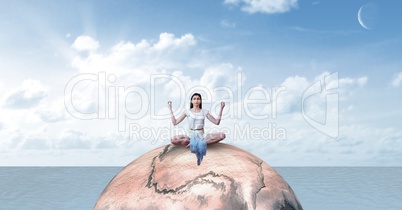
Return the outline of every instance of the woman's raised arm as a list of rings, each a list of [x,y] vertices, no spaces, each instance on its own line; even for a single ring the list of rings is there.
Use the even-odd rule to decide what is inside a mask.
[[[183,121],[186,116],[185,112],[182,113],[182,115],[180,115],[180,117],[176,119],[173,113],[172,108],[172,102],[170,101],[168,101],[168,107],[170,112],[172,123],[175,126]]]
[[[222,101],[221,104],[221,108],[217,118],[216,120],[210,113],[207,114],[207,118],[213,123],[217,125],[219,125],[221,120],[223,110],[225,106],[225,102]]]

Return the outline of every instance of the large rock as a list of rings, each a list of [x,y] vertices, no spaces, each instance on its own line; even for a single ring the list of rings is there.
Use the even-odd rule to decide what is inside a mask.
[[[205,209],[262,209],[301,210],[302,208],[297,198],[291,188],[281,176],[267,164],[259,158],[241,149],[227,144],[218,143],[208,146],[207,154],[199,167],[197,166],[196,156],[190,152],[188,148],[171,145],[167,145],[153,150],[136,159],[124,168],[117,174],[103,191],[93,209]]]

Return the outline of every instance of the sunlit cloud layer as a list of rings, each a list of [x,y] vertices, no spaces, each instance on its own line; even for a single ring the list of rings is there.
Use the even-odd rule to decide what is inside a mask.
[[[268,13],[266,14],[282,13],[286,12],[292,9],[293,8],[297,8],[297,0],[224,0],[225,4],[240,6],[243,11],[250,13]]]
[[[170,139],[173,135],[186,133],[187,121],[177,126],[172,126],[167,103],[172,100],[174,116],[180,116],[189,105],[190,96],[195,92],[202,93],[203,107],[216,117],[222,101],[226,103],[221,124],[217,126],[207,121],[205,129],[207,133],[219,131],[226,133],[225,143],[234,145],[251,152],[270,164],[278,166],[342,166],[346,165],[381,166],[399,166],[402,161],[402,129],[398,123],[402,114],[400,110],[402,74],[398,55],[401,42],[399,37],[385,31],[367,31],[359,25],[353,12],[354,23],[329,22],[316,15],[317,9],[323,10],[328,3],[318,1],[307,3],[294,0],[226,0],[211,3],[209,16],[198,16],[187,4],[170,6],[168,11],[155,8],[151,17],[145,8],[150,9],[149,5],[126,7],[117,14],[104,13],[104,3],[88,6],[78,12],[68,2],[62,11],[39,5],[35,11],[28,5],[13,6],[24,12],[16,18],[2,9],[0,25],[5,28],[0,40],[2,44],[0,70],[4,76],[0,77],[0,165],[125,165],[145,152],[170,143]],[[339,7],[344,13],[336,21],[346,21],[353,2],[347,7]],[[28,21],[29,26],[22,24]]]

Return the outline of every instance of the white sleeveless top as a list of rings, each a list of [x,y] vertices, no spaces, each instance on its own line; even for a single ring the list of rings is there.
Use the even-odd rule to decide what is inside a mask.
[[[208,111],[203,109],[199,112],[193,112],[189,109],[186,109],[185,112],[188,120],[189,128],[193,130],[199,130],[204,128],[204,123],[206,115],[207,117]]]

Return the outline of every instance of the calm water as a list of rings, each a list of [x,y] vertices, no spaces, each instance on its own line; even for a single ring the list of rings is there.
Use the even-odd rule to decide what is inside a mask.
[[[305,210],[343,210],[347,209],[354,210],[379,210],[402,210],[402,167],[274,167],[285,179],[294,190]],[[118,167],[0,167],[0,208],[9,210],[20,209],[92,209],[98,197],[108,183],[122,168]]]

